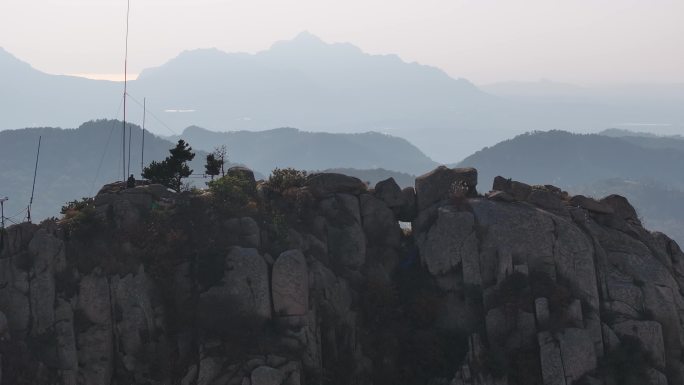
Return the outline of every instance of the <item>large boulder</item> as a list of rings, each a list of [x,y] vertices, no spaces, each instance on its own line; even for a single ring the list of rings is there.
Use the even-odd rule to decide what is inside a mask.
[[[349,313],[350,308],[352,304],[352,295],[351,290],[346,281],[338,277],[329,269],[323,264],[315,260],[310,267],[310,276],[311,278],[310,285],[312,289],[311,294],[311,300],[319,306],[325,314],[329,314],[333,315],[335,319],[340,319]]]
[[[140,210],[149,210],[152,202],[160,200],[173,198],[176,194],[176,192],[160,184],[151,184],[138,186],[134,188],[120,188],[120,182],[104,186],[94,198],[94,202],[95,206],[100,206],[114,203],[118,200],[127,200],[135,207]]]
[[[399,207],[405,204],[401,189],[394,179],[395,178],[390,177],[390,178],[380,181],[376,185],[374,189],[374,195],[385,203],[389,208]]]
[[[496,176],[494,180],[492,189],[495,191],[500,191],[505,192],[513,198],[514,200],[523,201],[527,200],[532,190],[531,186],[527,184],[509,179],[500,176]]]
[[[366,239],[362,225],[360,204],[358,197],[350,194],[340,193],[336,193],[320,202],[319,207],[325,218],[325,228],[328,248],[328,253],[336,263],[342,266],[354,268],[362,266],[365,262],[366,258]]]
[[[337,173],[320,173],[314,175],[307,180],[305,184],[316,197],[325,197],[335,193],[345,193],[355,195],[357,195],[367,190],[367,186],[362,181],[357,178]]]
[[[492,258],[482,258],[481,262],[482,266],[483,282],[487,284],[494,283],[499,273],[499,258],[509,254],[512,258],[511,265],[525,261],[533,271],[548,272],[551,277],[555,277],[555,264],[553,256],[555,250],[555,230],[554,217],[550,214],[526,205],[501,203],[489,200],[474,199],[470,201],[478,225],[484,230],[480,242],[481,255],[493,254]]]
[[[97,213],[102,217],[111,215],[118,228],[127,228],[136,224],[160,202],[167,202],[173,199],[176,194],[173,190],[159,184],[142,185],[134,188],[121,188],[120,183],[117,183],[109,185],[105,185],[94,198],[94,203]]]
[[[138,376],[143,375],[143,370],[149,370],[147,364],[155,359],[153,352],[155,346],[154,339],[144,337],[157,335],[156,319],[152,298],[156,296],[153,286],[141,264],[136,274],[129,274],[123,277],[115,276],[111,278],[110,285],[111,299],[118,315],[114,320],[114,329],[118,338],[117,352],[127,371],[137,374]]]
[[[549,332],[542,332],[538,334],[539,353],[543,384],[546,385],[566,385],[564,368],[559,343],[553,338]]]
[[[251,385],[281,385],[285,379],[285,374],[277,369],[266,366],[260,366],[253,370],[251,374]]]
[[[361,223],[361,217],[360,202],[358,197],[354,195],[343,193],[338,193],[320,201],[319,206],[320,211],[328,221],[337,225],[347,225],[353,223],[351,222]]]
[[[570,203],[574,206],[581,207],[585,209],[596,213],[603,214],[611,214],[615,211],[611,206],[597,201],[591,198],[581,195],[577,195],[571,198]]]
[[[82,384],[89,385],[110,384],[114,366],[114,340],[112,332],[112,307],[110,299],[110,288],[106,276],[105,278],[97,267],[90,275],[83,277],[80,282],[77,312],[74,323],[77,330],[76,343],[78,347],[79,374],[82,378]]]
[[[451,206],[445,206],[438,210],[437,220],[429,230],[424,242],[420,244],[421,257],[429,272],[434,275],[445,274],[461,263],[465,254],[478,254],[478,242],[474,227],[475,222],[473,214],[469,212],[460,212]]]
[[[28,246],[29,251],[33,264],[33,277],[31,280],[31,303],[33,322],[33,331],[37,333],[42,333],[53,326],[55,321],[54,314],[54,305],[56,293],[55,286],[55,274],[64,269],[66,262],[65,250],[64,242],[46,228],[40,228],[35,234]]]
[[[60,298],[58,298],[55,308],[55,317],[60,321],[56,323],[55,328],[56,361],[61,371],[63,384],[76,384],[78,375],[78,349],[76,345],[76,336],[74,326],[74,314],[72,304]]]
[[[91,323],[101,325],[109,325],[111,321],[111,313],[110,288],[106,278],[102,276],[101,271],[97,267],[93,273],[86,276],[81,279],[79,286],[78,309],[84,317],[81,317]]]
[[[400,236],[401,230],[393,212],[383,201],[369,194],[361,194],[360,199],[361,213],[363,226],[369,245],[373,245],[393,247],[398,247],[400,244]]]
[[[543,188],[533,188],[528,197],[527,201],[543,209],[553,211],[559,211],[563,209],[562,201],[560,196],[556,193],[547,189]]]
[[[638,339],[643,347],[649,354],[654,361],[655,365],[660,368],[664,368],[666,363],[665,350],[665,344],[663,339],[662,328],[658,322],[654,321],[647,321],[629,320],[613,325],[613,329],[619,337],[628,336]]]
[[[416,178],[415,183],[418,211],[422,210],[441,200],[447,198],[455,183],[463,184],[467,189],[467,195],[472,197],[477,195],[476,187],[477,185],[477,170],[473,168],[449,168],[445,166],[440,166],[432,171]]]
[[[254,173],[251,169],[241,166],[235,166],[230,168],[226,171],[226,175],[242,180],[247,182],[249,188],[251,192],[256,192],[256,183]]]
[[[600,203],[604,204],[612,209],[616,216],[628,222],[635,223],[633,224],[641,225],[637,212],[634,208],[625,197],[618,195],[613,194],[606,197],[600,200]]]
[[[332,259],[338,264],[345,267],[355,268],[363,265],[366,260],[366,238],[361,224],[355,222],[345,226],[341,226],[331,225],[327,226],[328,252]]]
[[[8,259],[8,258],[22,254],[26,249],[34,234],[39,228],[37,225],[28,222],[24,222],[5,229],[4,233],[0,238],[0,260]],[[0,273],[3,271],[0,268]]]
[[[309,287],[307,261],[301,251],[297,250],[289,250],[281,254],[276,260],[273,266],[272,277],[272,287],[274,310],[277,315],[286,316],[301,316],[307,314],[309,307]]]
[[[200,295],[199,306],[200,318],[205,327],[220,332],[236,332],[231,328],[241,325],[242,320],[252,326],[257,326],[271,317],[271,294],[268,266],[265,260],[256,249],[233,247],[225,258],[223,278],[220,285],[212,287]]]
[[[101,325],[96,325],[78,334],[77,338],[80,384],[87,385],[110,385],[114,370],[113,341],[111,326]]]
[[[397,219],[404,222],[412,222],[416,218],[417,214],[417,208],[416,195],[414,187],[406,187],[401,192],[405,205],[401,207],[397,215]]]
[[[567,383],[571,384],[578,380],[587,373],[595,369],[598,363],[595,351],[594,341],[586,330],[574,328],[568,328],[557,334],[563,363],[563,368]]]

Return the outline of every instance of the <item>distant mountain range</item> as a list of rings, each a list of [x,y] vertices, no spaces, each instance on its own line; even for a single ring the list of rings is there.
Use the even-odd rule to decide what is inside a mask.
[[[13,216],[26,208],[30,199],[38,138],[42,135],[42,142],[37,177],[35,199],[33,209],[33,217],[38,220],[58,215],[61,206],[66,202],[95,194],[103,184],[123,179],[122,169],[121,136],[122,122],[109,120],[87,122],[76,129],[36,128],[0,131],[0,194],[10,198],[5,207],[7,216]],[[154,160],[160,160],[169,155],[168,150],[172,147],[172,143],[164,139],[148,134],[145,141],[145,165]],[[131,160],[131,172],[139,177],[141,170],[141,128],[133,125]],[[195,172],[202,173],[206,152],[196,151],[196,156],[191,165]],[[21,220],[26,213],[23,213],[13,220]]]
[[[277,167],[291,167],[299,169],[323,169],[340,168],[373,169],[380,168],[417,174],[423,174],[438,165],[407,140],[378,133],[340,134],[305,132],[292,128],[284,128],[255,132],[245,131],[223,132],[214,132],[195,126],[187,128],[179,137],[171,137],[172,141],[183,138],[197,148],[207,151],[212,151],[218,143],[227,145],[230,158],[248,165],[255,170],[265,174]]]
[[[86,123],[76,129],[36,128],[0,131],[0,195],[11,197],[6,206],[6,215],[11,217],[20,214],[15,220],[21,220],[30,197],[38,138],[42,135],[42,142],[33,217],[39,219],[57,215],[64,202],[95,194],[103,184],[122,179],[121,122],[116,120],[100,120]],[[227,144],[229,161],[235,164],[243,164],[252,168],[258,178],[266,178],[275,167],[293,167],[306,170],[319,170],[334,169],[359,176],[365,181],[375,182],[393,175],[403,185],[412,184],[412,176],[398,171],[407,170],[414,174],[420,174],[436,166],[434,162],[405,140],[378,133],[342,134],[310,133],[288,128],[257,132],[216,133],[197,127],[189,127],[181,137],[188,141],[197,154],[191,166],[196,175],[188,181],[202,187],[207,179],[202,178],[206,154],[218,145]],[[145,142],[145,165],[152,161],[164,159],[179,137],[163,138],[148,133]],[[141,128],[131,124],[133,130],[130,172],[139,176],[141,171]]]
[[[477,150],[526,131],[557,129],[588,132],[628,124],[659,124],[670,130],[684,130],[684,86],[642,86],[608,91],[543,82],[539,84],[513,83],[486,86],[481,89],[463,79],[455,79],[437,68],[403,61],[395,55],[370,55],[349,44],[328,44],[308,33],[302,33],[292,40],[275,43],[270,49],[256,54],[227,53],[212,49],[186,51],[163,65],[143,71],[137,80],[129,82],[128,118],[136,122],[142,121],[142,99],[147,96],[150,129],[160,135],[178,134],[186,127],[194,125],[217,131],[267,130],[279,127],[296,127],[306,131],[354,133],[372,131],[383,132],[407,139],[433,159],[442,162],[455,162]],[[87,120],[106,117],[116,117],[123,91],[120,83],[44,74],[0,49],[0,102],[3,106],[0,129],[40,126],[73,127]]]
[[[589,134],[573,134],[561,131],[527,133],[477,152],[457,165],[475,167],[479,170],[480,191],[485,192],[491,189],[493,178],[498,175],[532,184],[552,183],[572,193],[601,197],[614,193],[626,196],[634,205],[651,229],[663,231],[684,245],[684,138],[673,137],[640,136],[628,131],[610,130],[607,135]]]
[[[651,134],[652,133],[637,132],[621,129],[608,129],[600,132],[600,135],[620,138],[631,143],[644,147],[654,149],[674,149],[684,151],[684,136],[680,135],[663,136]]]
[[[674,137],[640,136],[628,131],[612,130],[604,134],[573,134],[561,131],[527,133],[478,151],[454,166],[473,166],[479,170],[479,192],[489,191],[494,176],[500,175],[533,184],[550,182],[569,191],[598,197],[614,193],[622,194],[628,197],[651,228],[666,232],[684,245],[684,172],[684,139]],[[186,139],[198,154],[191,166],[197,175],[204,173],[204,155],[218,145],[227,144],[230,161],[252,167],[260,178],[266,178],[274,167],[293,167],[306,170],[333,171],[355,176],[372,185],[391,176],[403,187],[412,185],[414,178],[438,165],[406,140],[379,133],[347,134],[314,133],[287,128],[255,132],[246,131],[219,133],[196,127],[188,127],[180,136],[164,138],[148,134],[146,141],[145,162],[163,159],[178,138]],[[10,196],[5,215],[12,216],[26,208],[30,195],[36,146],[39,134],[43,137],[33,217],[39,219],[57,214],[61,205],[68,201],[92,195],[105,183],[121,179],[121,121],[102,120],[85,123],[77,129],[37,128],[0,131],[0,194]],[[139,176],[141,129],[133,125],[131,172]],[[189,182],[202,186],[206,180],[198,175]]]
[[[684,189],[684,151],[673,148],[651,148],[641,144],[642,139],[626,138],[617,138],[594,134],[574,134],[562,131],[548,131],[523,134],[479,151],[463,160],[460,164],[477,167],[484,181],[490,181],[497,175],[504,175],[532,183],[552,183],[568,188],[584,184],[589,181],[613,178],[634,179],[649,179],[664,182],[673,187]]]

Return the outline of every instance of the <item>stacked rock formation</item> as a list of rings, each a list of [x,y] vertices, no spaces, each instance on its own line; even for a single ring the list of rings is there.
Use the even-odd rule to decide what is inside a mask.
[[[477,194],[477,170],[440,168],[416,179],[415,188],[400,189],[391,178],[370,189],[358,179],[338,174],[313,174],[301,186],[275,192],[266,182],[255,182],[248,169],[234,170],[237,177],[246,179],[250,202],[243,208],[227,210],[208,192],[176,194],[156,185],[124,189],[112,184],[102,189],[89,208],[63,220],[12,226],[2,236],[0,255],[0,384],[181,384],[185,385],[410,384],[496,385],[513,384],[684,384],[684,307],[684,253],[667,235],[646,231],[628,200],[616,195],[599,200],[568,194],[553,186],[533,186],[499,177],[485,196]]]

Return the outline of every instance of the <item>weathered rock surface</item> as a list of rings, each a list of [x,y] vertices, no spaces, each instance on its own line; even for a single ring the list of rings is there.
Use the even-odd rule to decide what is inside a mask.
[[[277,258],[273,266],[272,275],[272,294],[275,313],[278,315],[293,316],[301,316],[306,314],[309,309],[309,288],[307,263],[305,258],[301,251],[297,250],[291,250],[283,253]]]
[[[378,198],[382,200],[388,207],[393,208],[400,207],[406,203],[401,189],[394,179],[390,177],[388,179],[381,181],[377,183],[374,189],[374,195]]]
[[[458,212],[448,207],[438,209],[438,216],[436,222],[430,229],[424,242],[420,242],[421,255],[426,266],[429,272],[435,275],[440,275],[448,272],[453,268],[462,263],[464,255],[470,255],[477,254],[478,241],[474,229],[474,218],[472,214],[467,212]]]
[[[301,187],[250,195],[251,204],[232,215],[217,214],[210,194],[175,194],[157,184],[126,189],[120,184],[105,185],[94,201],[93,227],[84,228],[69,218],[37,225],[23,224],[7,228],[0,250],[0,384],[176,384],[190,385],[413,384],[492,385],[521,384],[562,385],[578,384],[615,385],[630,374],[646,384],[684,384],[684,252],[666,235],[645,230],[629,202],[617,194],[598,200],[569,194],[549,185],[533,186],[497,176],[488,197],[477,197],[477,170],[440,168],[416,179],[416,187],[401,190],[392,179],[380,182],[370,192],[360,180],[339,174],[317,173]],[[253,182],[251,170],[240,168],[228,173]],[[412,228],[401,230],[398,221],[412,222]]]
[[[398,222],[392,210],[380,200],[369,194],[362,194],[360,197],[360,209],[364,232],[369,245],[374,245],[390,247],[399,247],[401,232]]]
[[[428,173],[416,178],[415,187],[418,210],[422,210],[443,199],[447,198],[448,194],[452,189],[455,183],[463,183],[468,190],[468,195],[473,196],[477,194],[476,190],[477,182],[477,170],[470,168],[457,168],[451,169],[444,166],[441,166],[436,169]]]
[[[571,384],[579,379],[584,375],[596,368],[598,364],[594,348],[594,344],[588,332],[584,329],[568,328],[561,333],[559,333],[557,337],[559,341],[560,350],[566,382]]]
[[[252,371],[251,376],[251,385],[282,385],[285,375],[279,370],[266,366],[260,366]]]
[[[315,196],[322,197],[335,193],[359,194],[367,189],[367,186],[359,179],[341,174],[329,173],[320,173],[309,178],[306,184]]]
[[[527,200],[532,191],[532,187],[527,184],[509,179],[504,178],[498,175],[493,182],[493,191],[499,191],[504,192],[511,196],[514,200],[523,201]]]
[[[581,195],[577,195],[570,199],[570,203],[579,207],[581,207],[594,212],[604,214],[613,214],[614,210],[612,206],[597,201],[591,198],[586,197]]]
[[[220,285],[214,286],[199,296],[199,312],[205,317],[217,316],[219,320],[223,318],[221,309],[229,309],[238,316],[253,320],[257,322],[270,318],[272,309],[268,266],[266,262],[256,249],[249,249],[234,247],[225,258],[223,277]]]
[[[614,325],[613,329],[618,336],[628,336],[635,337],[649,354],[659,368],[665,367],[665,345],[663,340],[662,329],[661,325],[657,322],[653,321],[643,321],[629,320]]]

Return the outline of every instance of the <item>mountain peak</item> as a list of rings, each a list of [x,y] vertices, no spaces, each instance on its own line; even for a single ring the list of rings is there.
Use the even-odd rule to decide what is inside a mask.
[[[296,35],[291,41],[299,42],[314,43],[321,43],[325,44],[325,43],[322,39],[308,31],[305,30]]]
[[[1,47],[0,48],[0,68],[2,71],[19,70],[27,71],[29,70],[33,70],[33,67],[28,63],[21,60],[8,51]]]
[[[20,62],[24,63],[23,62],[11,53],[2,47],[0,45],[0,60],[7,61]]]
[[[271,50],[276,50],[285,48],[290,49],[294,48],[297,49],[303,49],[308,50],[315,49],[332,46],[333,44],[327,43],[317,36],[308,31],[302,31],[293,38],[289,40],[283,40],[275,42],[271,47]]]

